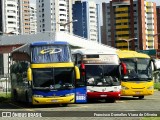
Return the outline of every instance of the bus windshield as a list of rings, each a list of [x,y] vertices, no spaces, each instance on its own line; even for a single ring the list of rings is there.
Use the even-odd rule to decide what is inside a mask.
[[[63,62],[70,62],[70,52],[68,46],[62,45],[44,45],[42,46],[32,46],[32,57],[31,62],[34,63],[48,63]]]
[[[74,69],[72,68],[44,68],[36,69],[38,68],[34,69],[33,70],[33,87],[38,89],[49,89],[53,90],[52,89],[56,90],[61,89],[73,88],[74,78]]]
[[[123,63],[124,62],[127,66],[127,73],[123,78],[123,80],[136,81],[134,80],[138,81],[136,80],[141,81],[145,81],[152,80],[152,69],[150,59],[146,58],[132,58],[128,59],[121,59]]]
[[[118,73],[119,75],[118,71],[117,73],[118,65],[86,65],[86,75],[87,85],[90,86],[90,85],[93,86],[109,86],[120,85],[119,81],[118,80]]]

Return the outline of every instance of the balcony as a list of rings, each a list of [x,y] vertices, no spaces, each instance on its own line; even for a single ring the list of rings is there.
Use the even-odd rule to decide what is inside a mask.
[[[128,11],[128,7],[124,7],[120,8],[116,8],[115,11],[115,12]]]
[[[116,34],[119,35],[125,34],[129,34],[129,31],[117,31]]]
[[[118,17],[128,17],[130,15],[127,13],[123,13],[119,14],[117,14],[115,15],[116,19]]]
[[[127,19],[119,19],[121,20],[116,20],[116,23],[126,23],[127,22],[128,24],[129,20]]]
[[[116,29],[130,28],[129,27],[129,25],[116,25]]]

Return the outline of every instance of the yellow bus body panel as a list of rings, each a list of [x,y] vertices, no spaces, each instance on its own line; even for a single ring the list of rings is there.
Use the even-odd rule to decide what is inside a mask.
[[[122,50],[118,50],[120,51],[117,51],[117,53],[120,59],[121,58],[136,58],[134,57],[141,58],[150,58],[147,54],[139,53],[135,51]]]
[[[46,63],[42,64],[31,64],[31,68],[55,68],[68,67],[74,67],[74,66],[73,62],[68,62],[70,63],[50,63],[44,64]]]
[[[122,90],[121,91],[121,96],[139,96],[152,95],[154,92],[154,84],[153,80],[149,82],[145,81],[130,81],[124,82],[126,81],[121,81]],[[140,53],[139,53],[135,51],[122,50],[118,50],[117,53],[120,59],[123,58],[129,58],[127,59],[132,58],[149,58],[151,57],[146,54]]]
[[[68,104],[76,102],[75,101],[75,95],[71,95],[69,96],[61,97],[57,96],[49,97],[34,97],[33,95],[32,100],[32,104],[35,105],[51,104]]]
[[[153,81],[149,82],[142,81],[138,82],[133,81],[135,82],[128,81],[130,82],[123,82],[122,80],[121,84],[122,88],[121,93],[122,96],[139,96],[152,95],[154,92]]]

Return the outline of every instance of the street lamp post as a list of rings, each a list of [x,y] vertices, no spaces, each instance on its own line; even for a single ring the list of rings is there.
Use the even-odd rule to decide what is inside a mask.
[[[129,42],[133,40],[138,39],[136,38],[125,39],[121,38],[122,39],[118,39],[121,40],[126,41],[128,46],[128,51],[129,49]]]
[[[64,26],[64,30],[66,30],[66,26],[71,23],[79,21],[77,20],[72,20],[74,21],[70,21],[66,23],[61,23],[57,22],[57,24],[61,24],[59,25]]]

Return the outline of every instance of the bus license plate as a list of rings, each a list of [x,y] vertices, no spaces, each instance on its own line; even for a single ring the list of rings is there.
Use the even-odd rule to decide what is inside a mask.
[[[99,95],[102,97],[107,97],[107,95]]]
[[[140,92],[136,92],[136,94],[140,94]]]
[[[53,102],[58,102],[58,100],[50,100]]]

